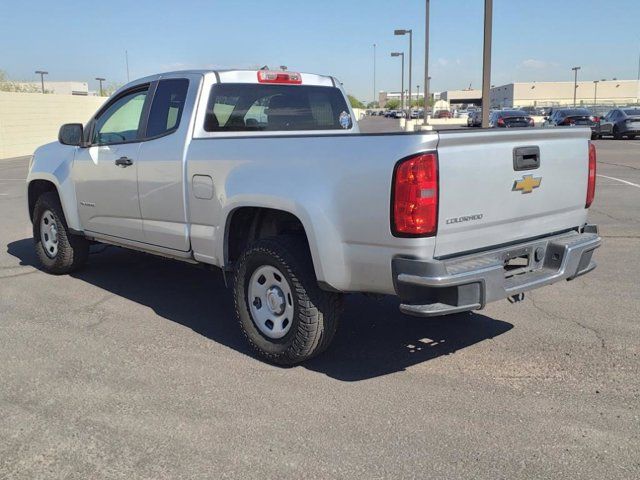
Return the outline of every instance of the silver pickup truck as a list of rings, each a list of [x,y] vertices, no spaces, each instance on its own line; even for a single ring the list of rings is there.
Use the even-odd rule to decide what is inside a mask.
[[[344,293],[359,292],[399,296],[401,312],[426,317],[481,309],[490,301],[520,297],[525,291],[584,274],[596,267],[591,257],[601,241],[595,226],[586,223],[595,188],[596,153],[587,128],[482,130],[376,134],[361,134],[340,82],[331,77],[284,71],[178,71],[139,79],[122,88],[85,124],[68,124],[61,127],[58,141],[41,147],[34,154],[28,173],[28,207],[37,254],[44,270],[58,275],[70,272],[85,263],[92,242],[111,244],[194,263],[208,264],[222,269],[233,289],[237,319],[244,335],[259,354],[277,364],[293,364],[312,357],[328,347],[336,331]]]

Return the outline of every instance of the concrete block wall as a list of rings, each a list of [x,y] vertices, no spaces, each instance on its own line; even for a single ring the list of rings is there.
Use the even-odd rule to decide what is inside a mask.
[[[35,149],[39,146],[56,140],[60,126],[65,123],[86,123],[98,109],[107,99],[107,97],[81,96],[28,93],[0,92],[0,159],[32,154]]]

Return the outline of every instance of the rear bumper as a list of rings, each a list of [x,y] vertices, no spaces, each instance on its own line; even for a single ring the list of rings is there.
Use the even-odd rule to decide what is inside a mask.
[[[395,291],[401,300],[400,310],[406,314],[428,317],[481,309],[488,303],[515,295],[563,280],[571,280],[594,269],[596,264],[592,259],[593,251],[602,244],[595,225],[586,225],[581,233],[576,231],[447,260],[424,261],[398,257],[392,259],[392,267]],[[516,257],[529,257],[529,266],[509,271],[505,271],[505,261]]]

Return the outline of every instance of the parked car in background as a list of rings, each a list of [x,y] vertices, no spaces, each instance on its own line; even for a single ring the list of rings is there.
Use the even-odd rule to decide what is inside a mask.
[[[405,116],[405,112],[401,110],[396,110],[393,117],[398,119],[406,117]]]
[[[424,118],[424,110],[422,109],[413,109],[411,112],[411,118],[414,119],[420,119]]]
[[[482,111],[480,110],[475,110],[471,112],[467,118],[467,126],[470,127],[481,127],[482,125]]]
[[[384,113],[384,117],[387,118],[395,117],[395,110],[388,110]]]
[[[572,126],[590,126],[592,133],[592,138],[596,138],[600,133],[599,117],[595,116],[587,108],[554,108],[551,116],[546,119],[545,126],[557,126],[561,127]]]
[[[605,135],[612,135],[615,139],[619,139],[626,137],[630,139],[635,139],[636,135],[640,135],[640,107],[632,107],[628,108],[620,108],[614,109],[607,113],[604,117],[600,119],[599,127],[596,131],[595,136],[599,138]]]
[[[489,128],[514,128],[535,127],[534,119],[525,112],[521,110],[501,110],[497,111],[491,112],[489,119]]]
[[[452,118],[451,112],[447,110],[439,110],[441,111],[436,111],[434,118],[442,119],[444,118],[449,119],[447,118]]]
[[[466,110],[457,110],[455,113],[455,118],[466,118],[469,116],[469,112]]]

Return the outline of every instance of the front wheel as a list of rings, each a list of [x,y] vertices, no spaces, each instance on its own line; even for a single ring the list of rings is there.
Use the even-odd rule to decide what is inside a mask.
[[[64,274],[72,272],[84,264],[88,256],[89,250],[89,242],[84,238],[73,234],[69,231],[59,199],[55,192],[46,192],[39,197],[35,205],[33,215],[33,235],[36,254],[44,270],[54,274]]]
[[[276,364],[289,365],[299,363],[319,354],[328,347],[334,336],[342,309],[342,295],[325,291],[319,288],[306,242],[295,236],[279,236],[259,240],[249,247],[242,255],[237,264],[234,277],[234,300],[237,319],[241,329],[250,344],[259,355]]]

